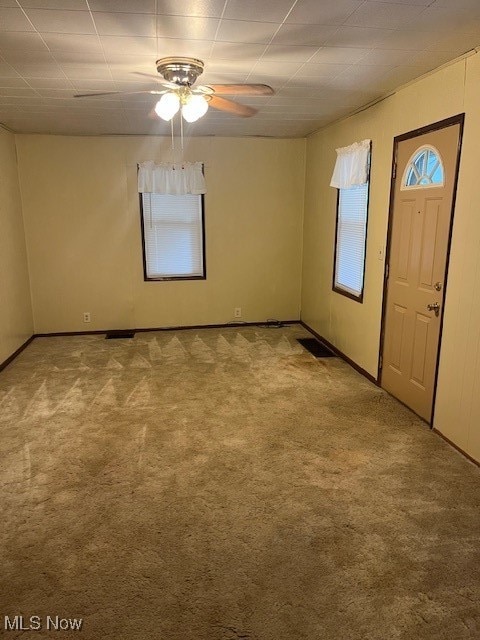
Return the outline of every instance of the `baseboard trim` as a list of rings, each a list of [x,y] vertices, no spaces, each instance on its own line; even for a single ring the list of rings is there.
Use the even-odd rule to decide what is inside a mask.
[[[34,334],[34,338],[62,337],[74,336],[89,335],[97,335],[104,334],[109,330],[92,330],[88,331],[82,331],[62,332],[40,333]]]
[[[444,441],[456,450],[462,455],[467,458],[470,462],[474,464],[475,466],[480,467],[480,462],[467,453],[447,437],[443,434],[437,429],[433,427],[432,431],[442,438]]]
[[[255,326],[269,326],[273,328],[277,326],[276,323],[278,322],[282,325],[300,324],[300,320],[281,320],[279,321],[267,321],[245,322],[234,322],[213,324],[201,325],[183,325],[168,327],[140,328],[133,330],[136,332],[166,331],[189,330],[193,329],[228,328],[236,328]]]
[[[32,335],[10,356],[0,364],[0,371],[1,371],[7,367],[34,339],[36,335]]]
[[[359,373],[365,377],[371,382],[378,386],[380,385],[377,379],[356,363],[326,339],[315,331],[307,324],[304,321],[300,320],[300,324],[311,333],[320,341],[328,347],[332,351],[347,363]]]
[[[183,325],[163,327],[133,328],[127,328],[124,330],[132,331],[136,333],[160,331],[176,331],[198,329],[223,328],[237,328],[253,326],[266,326],[275,327],[277,321],[257,321],[255,322],[236,322],[200,325]],[[113,329],[83,331],[63,332],[37,333],[32,337],[55,337],[85,335],[94,335],[103,334]],[[283,320],[279,321],[281,325],[301,324],[301,320]]]

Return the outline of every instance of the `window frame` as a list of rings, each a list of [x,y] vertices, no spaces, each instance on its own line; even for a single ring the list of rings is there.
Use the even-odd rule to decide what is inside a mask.
[[[141,227],[142,253],[144,280],[146,282],[179,281],[206,280],[207,276],[206,265],[206,252],[205,229],[205,201],[204,194],[199,194],[201,206],[201,222],[202,244],[202,269],[203,275],[199,276],[193,276],[189,275],[185,276],[164,276],[154,277],[148,276],[147,269],[144,220],[143,201],[143,193],[139,193],[139,203]]]
[[[372,149],[372,141],[370,143],[367,177],[367,201],[365,221],[365,230],[364,253],[363,269],[362,290],[358,295],[339,287],[336,283],[337,261],[337,251],[339,224],[340,193],[341,189],[337,187],[336,210],[336,220],[335,229],[334,252],[333,269],[332,282],[332,291],[333,291],[363,305],[365,285],[366,265],[368,230],[370,199]]]
[[[424,144],[417,148],[410,157],[406,165],[401,179],[400,188],[401,191],[405,191],[419,189],[443,188],[445,184],[445,170],[442,157],[439,151],[435,146],[428,144]],[[414,185],[407,185],[408,174],[411,166],[413,165],[417,156],[426,151],[433,151],[437,158],[442,174],[442,181],[439,183],[422,184],[418,183]]]

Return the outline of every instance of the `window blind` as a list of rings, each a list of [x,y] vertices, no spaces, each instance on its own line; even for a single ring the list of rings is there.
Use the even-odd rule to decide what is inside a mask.
[[[158,278],[204,277],[203,240],[203,223],[202,196],[193,194],[177,195],[150,193],[142,193],[145,261],[146,276],[153,279]]]
[[[334,286],[359,297],[363,291],[367,216],[368,200],[368,183],[361,185],[339,190],[338,217]]]

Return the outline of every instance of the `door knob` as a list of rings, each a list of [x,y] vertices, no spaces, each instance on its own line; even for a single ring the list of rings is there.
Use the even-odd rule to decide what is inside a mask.
[[[427,309],[430,311],[434,311],[436,316],[438,317],[439,316],[440,304],[437,302],[433,302],[435,303],[427,304]]]

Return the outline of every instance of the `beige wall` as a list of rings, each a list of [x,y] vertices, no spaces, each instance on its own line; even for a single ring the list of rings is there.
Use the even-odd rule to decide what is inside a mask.
[[[33,326],[26,251],[18,177],[14,135],[0,128],[0,296],[0,363],[4,361],[22,345],[33,334]]]
[[[445,317],[435,418],[434,426],[472,456],[480,460],[480,218],[480,192],[477,186],[478,156],[477,147],[480,136],[480,58],[478,54],[443,69],[403,89],[382,102],[354,116],[337,123],[310,137],[307,142],[302,304],[302,319],[373,376],[377,373],[381,321],[384,261],[378,259],[378,252],[385,249],[388,216],[391,164],[394,136],[465,111],[466,119],[445,311]],[[364,303],[360,304],[331,291],[335,225],[336,191],[328,186],[335,159],[335,148],[369,137],[373,142]]]
[[[480,194],[478,174],[478,144],[480,140],[480,54],[468,59],[466,80],[465,105],[466,118],[457,199],[445,313],[435,418],[435,427],[458,446],[480,462]]]
[[[150,159],[170,161],[170,139],[150,137],[71,137],[32,135],[18,135],[17,140],[27,243],[29,251],[35,332],[73,331],[129,327],[154,327],[232,322],[234,307],[242,307],[244,321],[261,321],[269,318],[298,319],[300,307],[301,261],[305,147],[305,140],[191,138],[186,140],[185,161],[204,161],[208,192],[205,197],[207,279],[203,281],[168,282],[144,282],[143,273],[138,194],[136,190],[136,163]],[[82,323],[85,310],[92,314],[92,324]]]

